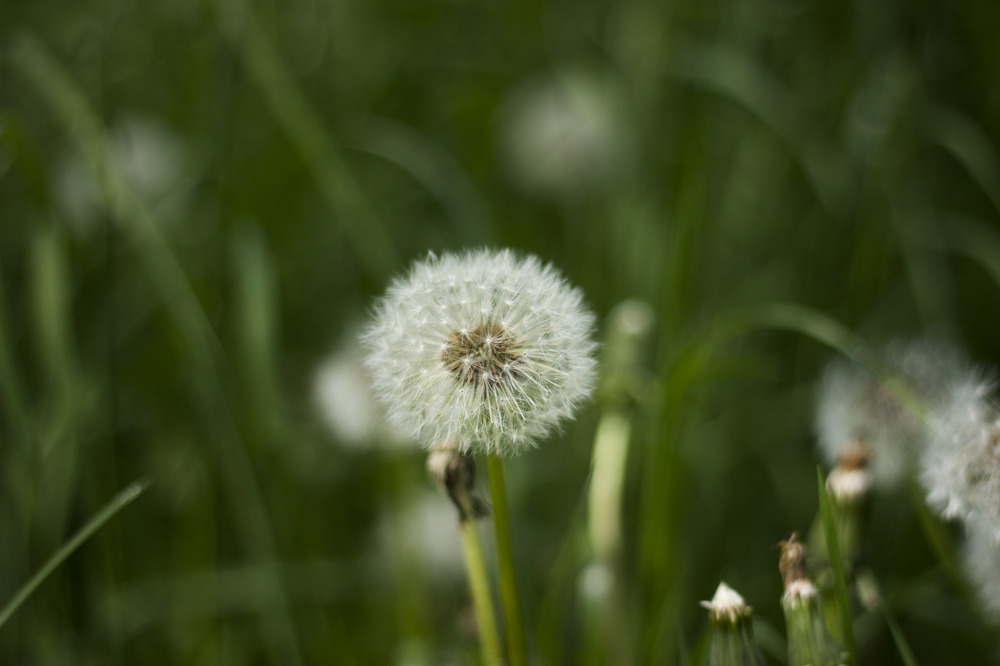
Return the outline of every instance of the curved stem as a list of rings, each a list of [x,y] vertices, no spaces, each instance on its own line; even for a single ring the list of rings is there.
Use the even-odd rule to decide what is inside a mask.
[[[488,474],[496,534],[501,598],[505,623],[508,657],[510,666],[524,666],[526,662],[525,638],[521,615],[511,543],[502,459],[491,454],[488,458]]]

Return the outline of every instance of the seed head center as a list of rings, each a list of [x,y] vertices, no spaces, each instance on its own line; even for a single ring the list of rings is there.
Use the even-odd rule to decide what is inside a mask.
[[[485,323],[475,327],[452,331],[446,338],[441,358],[445,368],[464,384],[491,387],[517,376],[520,356],[517,352],[517,341],[503,326],[493,323]]]

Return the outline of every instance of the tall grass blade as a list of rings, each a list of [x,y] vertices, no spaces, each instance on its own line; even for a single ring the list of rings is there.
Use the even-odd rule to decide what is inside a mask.
[[[149,485],[147,480],[138,480],[125,488],[114,497],[44,563],[35,575],[17,590],[12,598],[0,611],[0,627],[2,627],[17,610],[46,579],[71,555],[86,541],[118,513],[142,494]]]

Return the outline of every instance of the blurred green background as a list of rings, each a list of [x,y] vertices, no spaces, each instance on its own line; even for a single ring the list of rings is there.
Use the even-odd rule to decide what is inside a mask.
[[[698,605],[723,578],[755,607],[759,636],[774,664],[783,662],[776,543],[793,530],[807,531],[816,512],[813,389],[823,366],[838,355],[817,330],[828,316],[875,346],[942,329],[984,366],[1000,361],[1000,135],[1000,5],[991,2],[589,1],[487,3],[389,0],[15,1],[0,3],[0,600],[3,605],[75,531],[130,482],[148,480],[151,486],[68,558],[0,629],[0,662],[17,664],[466,664],[477,655],[452,508],[425,480],[422,452],[385,431],[358,381],[356,333],[391,277],[428,251],[486,245],[515,247],[554,262],[584,293],[601,320],[624,299],[641,299],[656,316],[629,402],[609,388],[558,436],[506,465],[514,545],[533,664],[618,663],[588,611],[586,500],[595,425],[604,409],[627,409],[633,432],[625,483],[618,639],[633,663],[683,664],[707,623]],[[996,654],[996,638],[932,552],[906,489],[878,496],[867,535],[868,556],[920,664],[986,663]],[[882,620],[859,619],[862,664],[903,663]]]

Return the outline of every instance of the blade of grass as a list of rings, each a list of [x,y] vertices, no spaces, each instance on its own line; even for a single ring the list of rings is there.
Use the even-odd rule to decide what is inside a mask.
[[[273,565],[277,561],[275,538],[263,495],[251,461],[235,424],[222,377],[225,356],[220,343],[179,261],[161,231],[162,226],[144,203],[130,188],[120,165],[113,155],[109,139],[85,96],[44,45],[29,33],[15,39],[11,60],[15,68],[40,94],[104,187],[104,203],[111,216],[133,241],[165,305],[173,316],[185,340],[196,382],[192,402],[209,430],[206,437],[217,445],[226,489],[246,553],[269,566],[273,573],[269,592],[282,598],[287,603],[260,620],[265,638],[278,663],[301,664],[301,650],[294,623],[288,610],[286,589]]]
[[[753,57],[730,48],[713,45],[697,45],[684,48],[674,75],[723,96],[747,110],[778,135],[801,168],[813,189],[817,200],[831,217],[842,220],[847,214],[850,198],[850,170],[845,156],[831,144],[819,144],[815,138],[814,123],[793,93],[779,80],[755,62]]]
[[[831,504],[827,493],[825,480],[822,469],[818,467],[817,471],[819,504],[828,557],[834,574],[834,588],[840,619],[842,636],[850,664],[857,663],[852,621],[847,590],[845,574]]]
[[[905,666],[918,666],[917,662],[910,646],[906,638],[898,624],[890,613],[884,610],[883,614],[901,659]]]
[[[388,161],[409,174],[437,199],[451,220],[453,233],[464,244],[480,244],[495,234],[487,206],[472,179],[460,163],[439,145],[413,128],[388,118],[369,116],[350,133],[352,137],[349,147],[377,156]]]
[[[36,573],[36,574],[17,590],[12,598],[0,611],[0,628],[4,625],[14,613],[47,578],[57,568],[86,541],[118,513],[143,493],[149,484],[147,480],[138,480],[125,488],[114,497],[79,530],[52,555]]]
[[[29,442],[31,429],[21,376],[15,362],[17,355],[12,348],[10,325],[7,315],[6,296],[2,280],[0,280],[0,402],[6,415],[6,422],[11,425],[10,435],[22,449],[27,449]]]
[[[1000,212],[1000,159],[987,134],[971,120],[956,110],[949,108],[940,107],[930,110],[924,124],[927,132],[941,147],[950,152],[987,196],[997,212]]]
[[[257,20],[249,3],[219,1],[215,3],[222,34],[227,39],[279,125],[302,155],[321,195],[360,261],[371,275],[380,277],[392,270],[397,261],[394,247],[383,220],[377,213],[344,159],[341,149],[284,66],[271,40]]]

